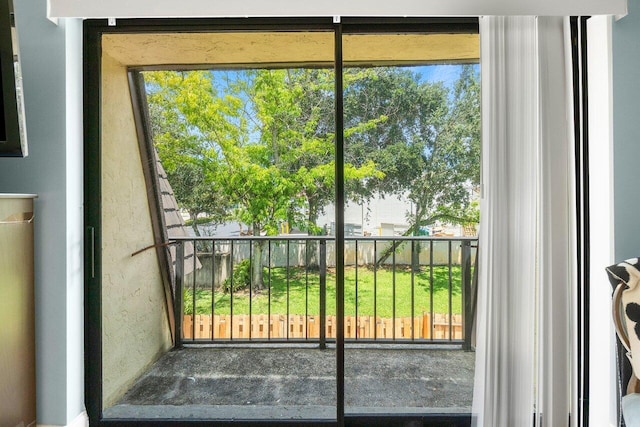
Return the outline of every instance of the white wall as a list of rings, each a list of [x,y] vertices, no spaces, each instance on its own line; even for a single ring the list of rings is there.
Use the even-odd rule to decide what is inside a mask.
[[[590,342],[590,404],[589,419],[592,426],[615,426],[617,417],[616,397],[615,355],[614,351],[615,335],[611,318],[611,289],[603,267],[614,264],[613,189],[613,133],[611,67],[611,29],[612,19],[608,17],[593,17],[588,22],[589,129],[590,143],[589,150],[591,239]]]
[[[61,20],[59,27],[46,18],[46,3],[40,0],[21,0],[14,2],[21,52],[27,126],[30,156],[24,159],[0,158],[0,192],[35,193],[39,195],[35,203],[35,282],[37,369],[37,419],[39,424],[54,425],[67,425],[83,411],[83,331],[82,214],[81,83],[81,22],[77,20]]]
[[[209,17],[282,16],[454,16],[507,15],[531,15],[548,16],[614,14],[624,14],[626,9],[626,0],[538,0],[534,2],[530,0],[399,0],[392,1],[382,0],[329,0],[319,1],[281,0],[246,0],[234,2],[215,2],[208,0],[184,0],[179,2],[172,0],[137,1],[123,0],[49,0],[51,16],[82,17],[191,17],[204,16]]]

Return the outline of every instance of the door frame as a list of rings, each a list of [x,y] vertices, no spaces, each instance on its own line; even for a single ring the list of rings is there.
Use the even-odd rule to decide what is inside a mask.
[[[344,245],[344,202],[343,159],[342,72],[342,35],[368,33],[439,33],[478,33],[478,18],[375,18],[353,17],[340,19],[324,18],[255,18],[237,19],[233,18],[199,19],[118,19],[116,25],[109,25],[109,21],[104,19],[84,20],[83,44],[84,128],[84,197],[85,255],[85,402],[91,425],[102,426],[169,426],[186,424],[197,426],[211,425],[213,421],[164,419],[104,419],[102,412],[102,373],[102,307],[101,252],[102,233],[101,170],[101,94],[102,86],[101,63],[102,50],[101,39],[104,34],[129,33],[215,32],[252,31],[329,31],[335,34],[336,103],[336,245]],[[293,425],[384,426],[424,425],[467,426],[471,423],[471,414],[344,414],[344,274],[336,275],[337,320],[336,361],[337,396],[336,419],[328,421],[277,420],[269,419],[249,422],[215,421],[215,425],[228,426],[256,425],[269,426]],[[337,254],[336,270],[342,272],[345,259]]]

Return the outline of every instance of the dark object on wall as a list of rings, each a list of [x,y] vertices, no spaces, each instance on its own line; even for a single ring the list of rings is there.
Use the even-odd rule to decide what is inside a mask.
[[[21,70],[19,59],[18,41],[15,23],[13,0],[0,0],[0,156],[23,157],[28,155],[24,108]]]

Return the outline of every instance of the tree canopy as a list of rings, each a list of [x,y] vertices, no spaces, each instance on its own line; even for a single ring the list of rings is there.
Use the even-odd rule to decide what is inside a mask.
[[[161,71],[144,73],[149,93],[148,98],[154,124],[154,142],[169,174],[177,171],[182,163],[197,164],[205,176],[208,185],[217,187],[225,197],[225,205],[232,206],[230,217],[250,225],[254,234],[275,234],[279,222],[287,221],[313,233],[318,233],[317,218],[327,204],[333,200],[335,184],[333,96],[333,71],[324,69],[286,69],[282,70],[253,70],[226,72],[192,71],[186,72]],[[345,179],[349,182],[383,177],[372,160],[345,164]],[[353,126],[356,130],[372,124],[364,123]],[[185,201],[189,197],[178,197]]]
[[[477,213],[471,204],[471,189],[479,185],[480,134],[479,83],[478,75],[473,65],[464,65],[451,93],[442,83],[421,82],[419,75],[410,69],[394,68],[376,68],[365,70],[345,92],[345,115],[347,120],[356,122],[379,119],[375,127],[347,136],[347,156],[356,161],[372,161],[384,175],[383,179],[369,180],[359,193],[364,196],[394,194],[403,196],[412,202],[416,210],[409,215],[410,230],[417,233],[419,227],[432,224],[438,220],[454,223],[474,222]]]
[[[155,145],[180,205],[194,218],[203,213],[219,223],[232,219],[249,226],[252,234],[277,234],[280,224],[285,221],[312,234],[319,234],[318,217],[335,198],[335,162],[334,71],[315,67],[278,69],[158,71],[144,73]],[[478,211],[471,203],[470,192],[479,182],[480,123],[479,118],[479,85],[477,67],[465,64],[451,91],[444,84],[426,81],[411,67],[346,68],[344,72],[345,185],[348,199],[360,201],[392,194],[404,196],[415,206],[415,211],[406,213],[413,233],[437,220],[457,223],[472,222]]]

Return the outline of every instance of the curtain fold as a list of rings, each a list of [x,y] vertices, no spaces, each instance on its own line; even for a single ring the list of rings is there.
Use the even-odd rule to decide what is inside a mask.
[[[540,61],[540,107],[540,206],[539,261],[540,281],[538,285],[540,295],[538,352],[540,359],[538,390],[538,413],[542,414],[545,425],[567,425],[567,418],[573,409],[571,401],[572,383],[573,318],[574,291],[576,284],[576,227],[575,162],[574,152],[572,69],[568,18],[538,18]],[[577,416],[572,416],[573,424],[577,423]]]
[[[545,426],[566,425],[570,409],[571,309],[570,298],[574,274],[573,251],[574,231],[573,222],[574,184],[571,180],[573,156],[571,101],[571,68],[567,68],[566,57],[571,51],[565,43],[563,18],[508,17],[483,17],[480,21],[481,51],[483,144],[480,258],[480,277],[477,314],[478,320],[475,385],[473,407],[473,425],[489,427],[532,425],[535,412],[538,423],[543,418]]]

